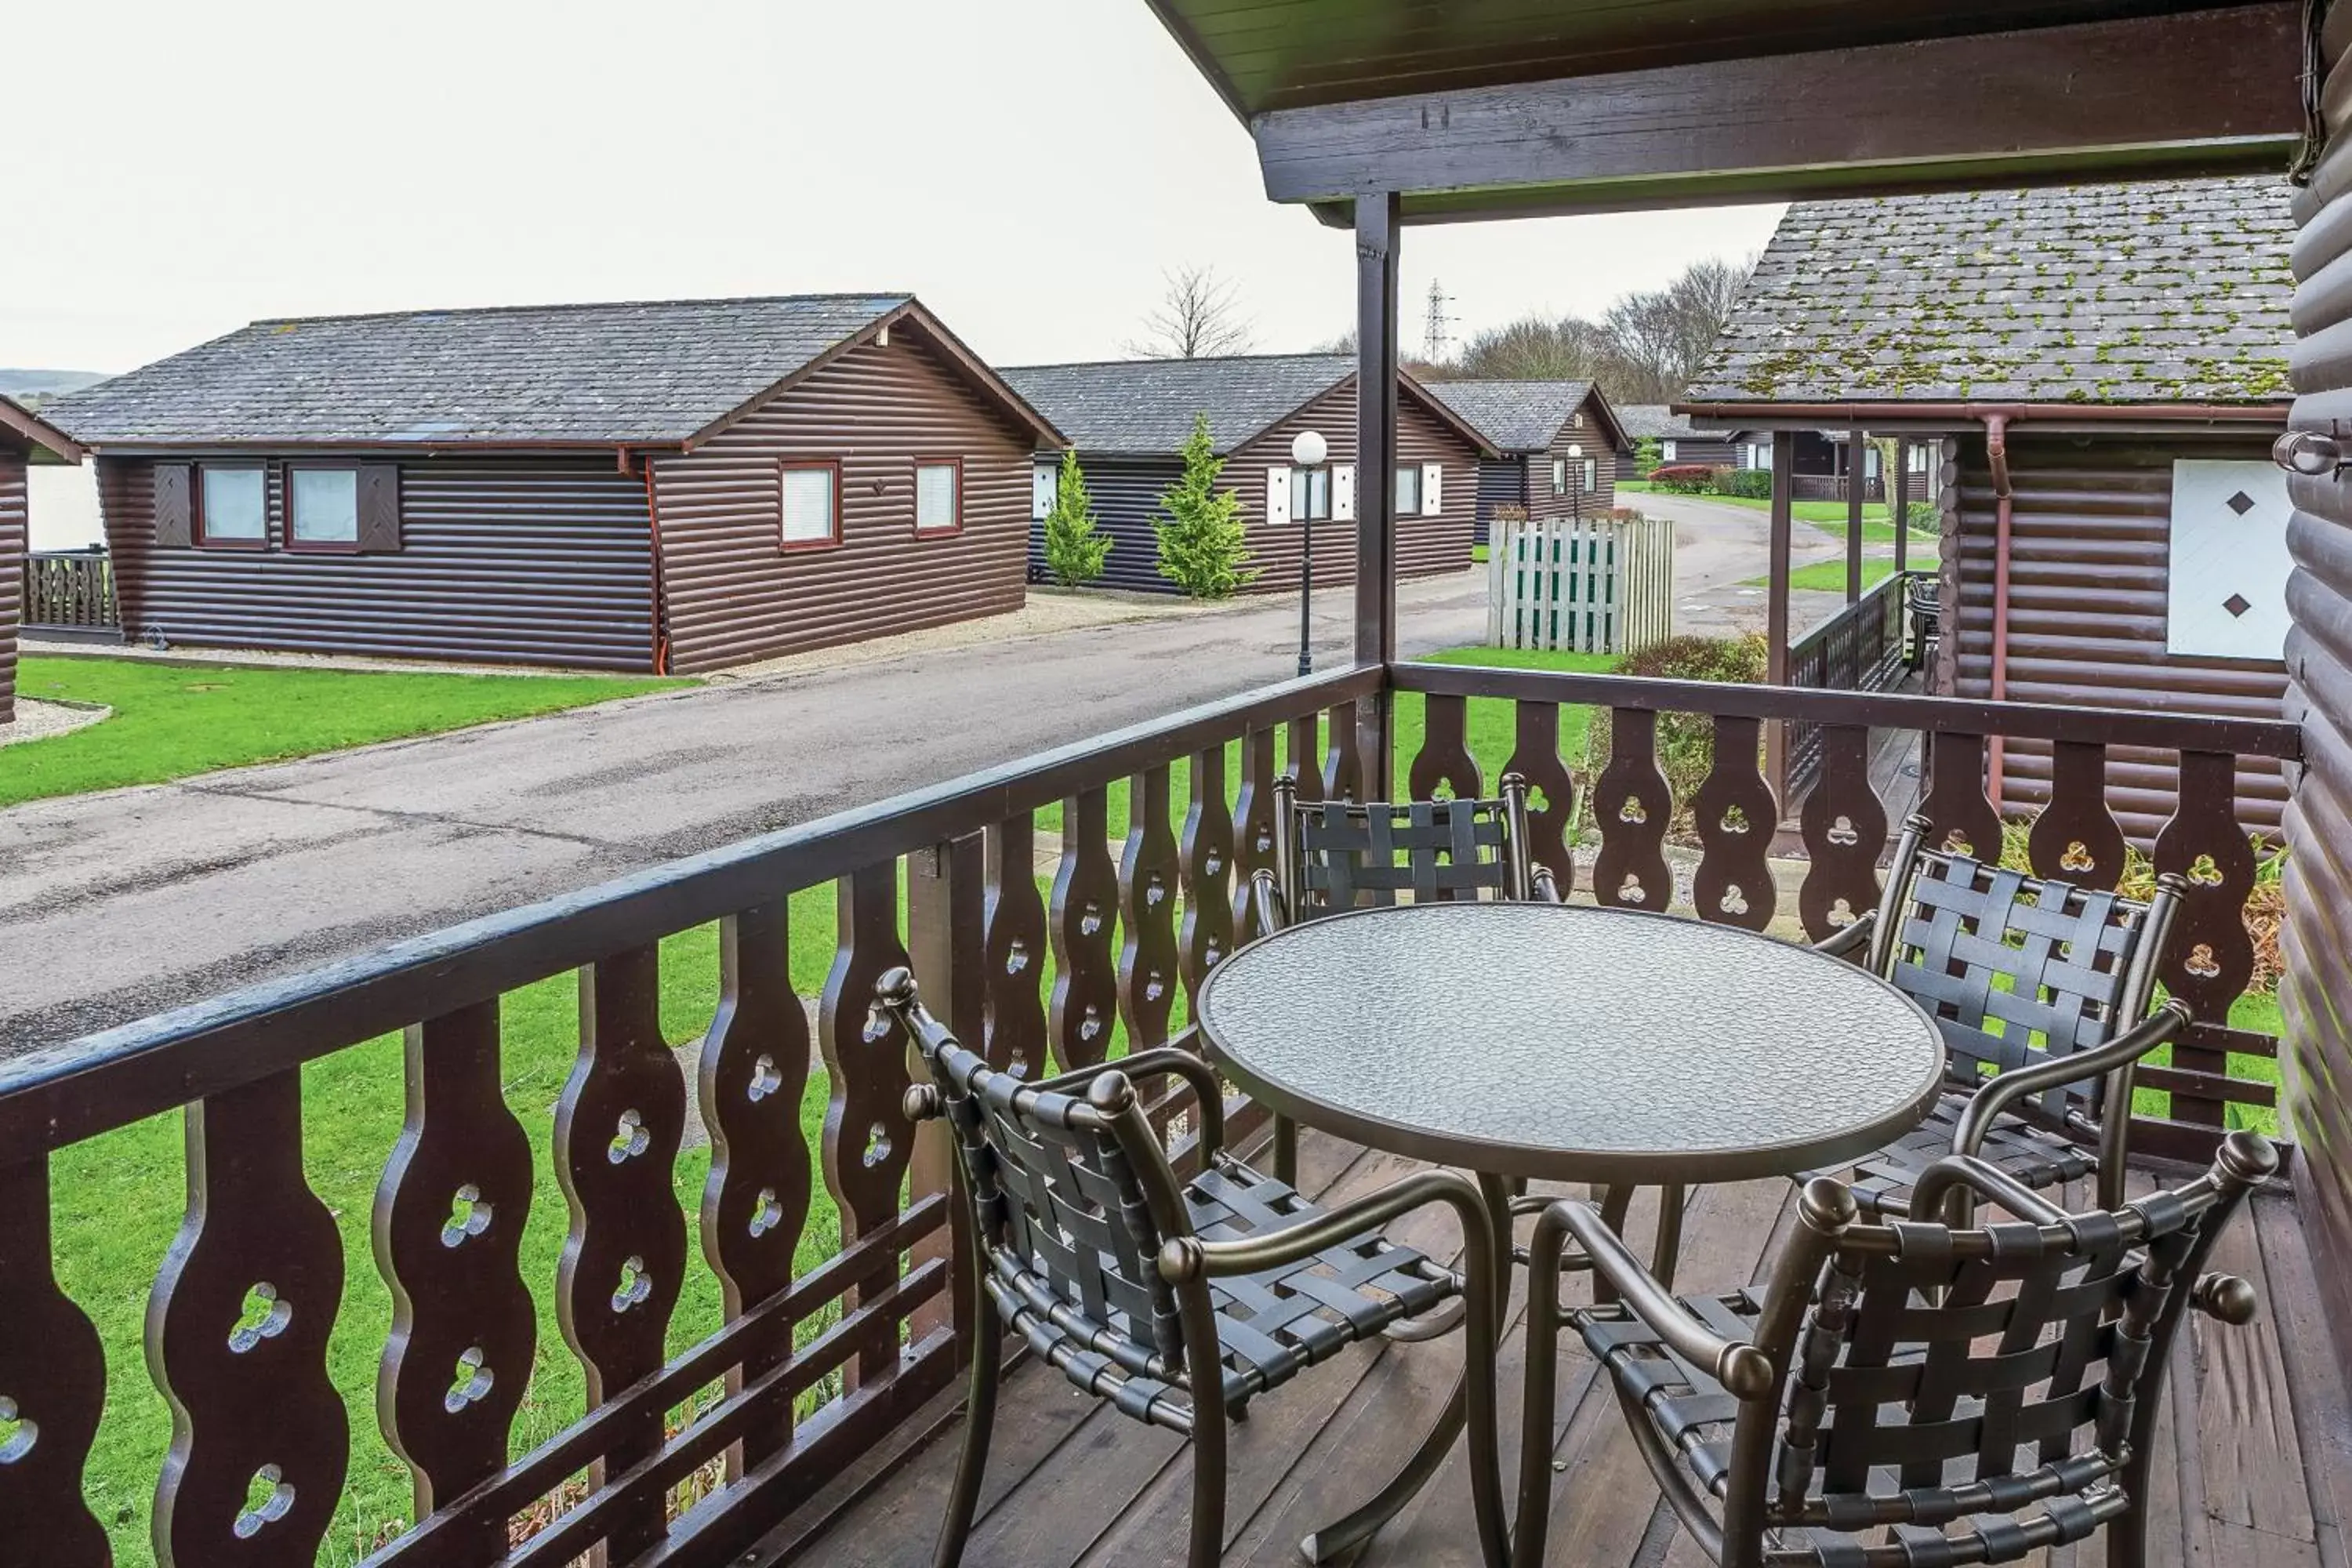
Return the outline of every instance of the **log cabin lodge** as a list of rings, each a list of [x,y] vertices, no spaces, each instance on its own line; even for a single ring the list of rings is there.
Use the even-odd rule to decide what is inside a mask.
[[[690,673],[1019,608],[1023,599],[1030,454],[1059,435],[911,296],[877,294],[462,310],[265,321],[54,402],[46,416],[93,452],[125,637],[159,643]]]

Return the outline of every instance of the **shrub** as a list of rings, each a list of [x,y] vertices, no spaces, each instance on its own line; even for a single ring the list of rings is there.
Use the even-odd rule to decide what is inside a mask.
[[[1216,457],[1205,413],[1196,415],[1194,428],[1183,446],[1184,472],[1179,483],[1161,495],[1162,515],[1155,519],[1160,574],[1195,599],[1227,598],[1255,578],[1255,573],[1244,570],[1249,558],[1239,496],[1232,490],[1216,489],[1224,461]]]
[[[1044,523],[1044,548],[1048,572],[1063,587],[1079,587],[1101,576],[1114,541],[1098,529],[1075,447],[1064,451],[1057,479],[1055,503]]]
[[[1938,506],[1931,501],[1911,500],[1906,508],[1910,529],[1916,531],[1935,532],[1940,529],[1941,514]]]
[[[1761,683],[1767,673],[1767,644],[1760,634],[1735,637],[1675,637],[1620,660],[1616,673],[1651,679],[1671,679],[1737,683]],[[1695,842],[1690,801],[1713,766],[1713,721],[1709,715],[1660,712],[1657,721],[1656,759],[1667,780],[1675,804],[1668,835],[1678,842]],[[1597,719],[1588,731],[1587,759],[1589,776],[1596,781],[1610,761],[1611,726],[1605,719]]]
[[[1757,499],[1768,499],[1771,492],[1771,474],[1769,470],[1730,468],[1714,469],[1716,493],[1729,496]]]
[[[1707,489],[1711,481],[1711,471],[1706,466],[1693,464],[1675,464],[1660,467],[1651,471],[1649,479],[1654,488],[1679,493],[1700,494]]]
[[[1653,437],[1643,437],[1635,443],[1635,463],[1637,472],[1649,473],[1660,465],[1662,458],[1661,441]]]
[[[1515,503],[1503,503],[1496,506],[1490,515],[1492,522],[1520,522],[1528,521],[1530,513],[1526,506]]]

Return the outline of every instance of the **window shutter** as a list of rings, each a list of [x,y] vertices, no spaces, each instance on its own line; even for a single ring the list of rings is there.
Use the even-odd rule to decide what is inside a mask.
[[[189,547],[193,545],[192,467],[186,464],[159,463],[152,468],[154,543],[161,548]]]
[[[1286,467],[1276,467],[1266,469],[1266,521],[1271,525],[1286,524],[1290,520],[1290,470]]]
[[[1356,520],[1356,469],[1353,464],[1341,464],[1334,467],[1332,515],[1335,521],[1350,521]]]
[[[1421,515],[1428,517],[1439,516],[1442,511],[1442,494],[1443,465],[1438,463],[1426,463],[1422,466],[1422,500]]]
[[[357,503],[358,508],[357,549],[363,552],[395,552],[403,548],[399,492],[399,468],[395,464],[362,464],[358,469]]]
[[[1033,521],[1042,521],[1051,514],[1057,500],[1058,481],[1058,467],[1039,463],[1033,469]]]

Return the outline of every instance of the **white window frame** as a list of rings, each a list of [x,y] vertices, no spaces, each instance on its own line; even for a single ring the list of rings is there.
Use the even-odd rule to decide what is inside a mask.
[[[914,528],[918,537],[944,537],[961,532],[963,521],[962,459],[958,456],[919,457],[915,461],[913,484]],[[950,476],[950,514],[947,521],[925,523],[923,513],[925,474],[944,471]]]
[[[780,548],[786,551],[807,551],[835,548],[842,542],[842,463],[835,458],[779,459],[779,511],[778,532]],[[819,472],[826,474],[829,513],[827,531],[823,534],[793,533],[791,501],[794,475]]]

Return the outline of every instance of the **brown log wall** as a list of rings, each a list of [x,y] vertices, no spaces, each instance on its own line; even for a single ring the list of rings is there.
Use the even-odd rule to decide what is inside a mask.
[[[2008,440],[2012,489],[2012,552],[2007,696],[2013,700],[2079,704],[2271,719],[2278,717],[2286,675],[2279,663],[2172,656],[2166,649],[2171,465],[2178,458],[2234,459],[2267,457],[2267,440],[2035,437],[2028,425],[2013,428]],[[1957,529],[1945,549],[1957,552],[1958,614],[1947,616],[1948,637],[1956,620],[1957,695],[1990,696],[1997,505],[1981,434],[1961,442]],[[2147,843],[2173,814],[2177,769],[2170,754],[2118,749],[2108,761],[2108,802],[2133,839]],[[2031,813],[2050,799],[2052,763],[2047,743],[2020,741],[2003,747],[2003,810]],[[2239,816],[2249,827],[2273,832],[2279,824],[2287,789],[2277,763],[2250,757],[2238,771]]]
[[[1527,484],[1530,516],[1538,518],[1603,515],[1616,504],[1614,493],[1617,478],[1614,449],[1609,445],[1597,418],[1585,413],[1581,428],[1569,425],[1557,433],[1546,453],[1528,455]],[[1595,489],[1579,495],[1575,489],[1580,461],[1567,458],[1567,447],[1580,445],[1595,470]],[[1551,487],[1551,460],[1556,457],[1569,462],[1569,490],[1555,496]]]
[[[1024,600],[1034,433],[1019,427],[952,370],[908,322],[900,322],[890,347],[866,342],[782,393],[692,453],[659,458],[654,465],[672,669],[686,673],[1018,609]],[[840,543],[828,549],[781,549],[778,459],[823,457],[840,460]],[[914,528],[914,468],[918,456],[962,458],[962,529],[956,534],[917,538]]]
[[[2305,1153],[2294,1171],[2323,1298],[2340,1304],[2326,1314],[2341,1363],[2352,1364],[2352,1316],[2339,1306],[2352,1297],[2352,481],[2340,475],[2289,479],[2296,510],[2290,523],[2288,665],[2294,675],[2285,707],[2303,724],[2305,757],[2293,803],[2285,815],[2285,977],[2281,988],[2285,1111]],[[2294,250],[2294,426],[2324,429],[2352,413],[2352,357],[2344,345],[2352,329],[2352,149],[2345,89],[2352,73],[2352,7],[2337,7],[2327,16],[2324,54],[2330,67],[2323,93],[2333,146],[2294,203],[2301,232]]]
[[[401,550],[367,555],[288,552],[284,546],[283,468],[273,461],[268,484],[269,549],[257,551],[155,545],[152,460],[125,458],[98,458],[99,489],[126,638],[194,645],[644,670],[652,668],[651,553],[643,480],[622,474],[612,456],[427,457],[400,462]]]
[[[27,495],[25,458],[21,453],[0,446],[0,724],[14,720],[18,628],[22,613],[23,563],[28,542]]]
[[[1297,525],[1267,526],[1265,469],[1289,464],[1291,442],[1299,432],[1312,427],[1326,437],[1330,464],[1357,462],[1357,413],[1353,376],[1231,452],[1222,480],[1241,496],[1255,577],[1250,588],[1260,593],[1296,590],[1300,581],[1301,538]],[[1408,393],[1401,396],[1397,434],[1399,464],[1444,464],[1440,515],[1398,519],[1396,544],[1399,576],[1429,574],[1469,567],[1478,486],[1478,450]],[[1355,568],[1355,526],[1318,521],[1315,540],[1315,580],[1318,584],[1351,582]],[[1360,506],[1367,486],[1379,477],[1358,474]]]

